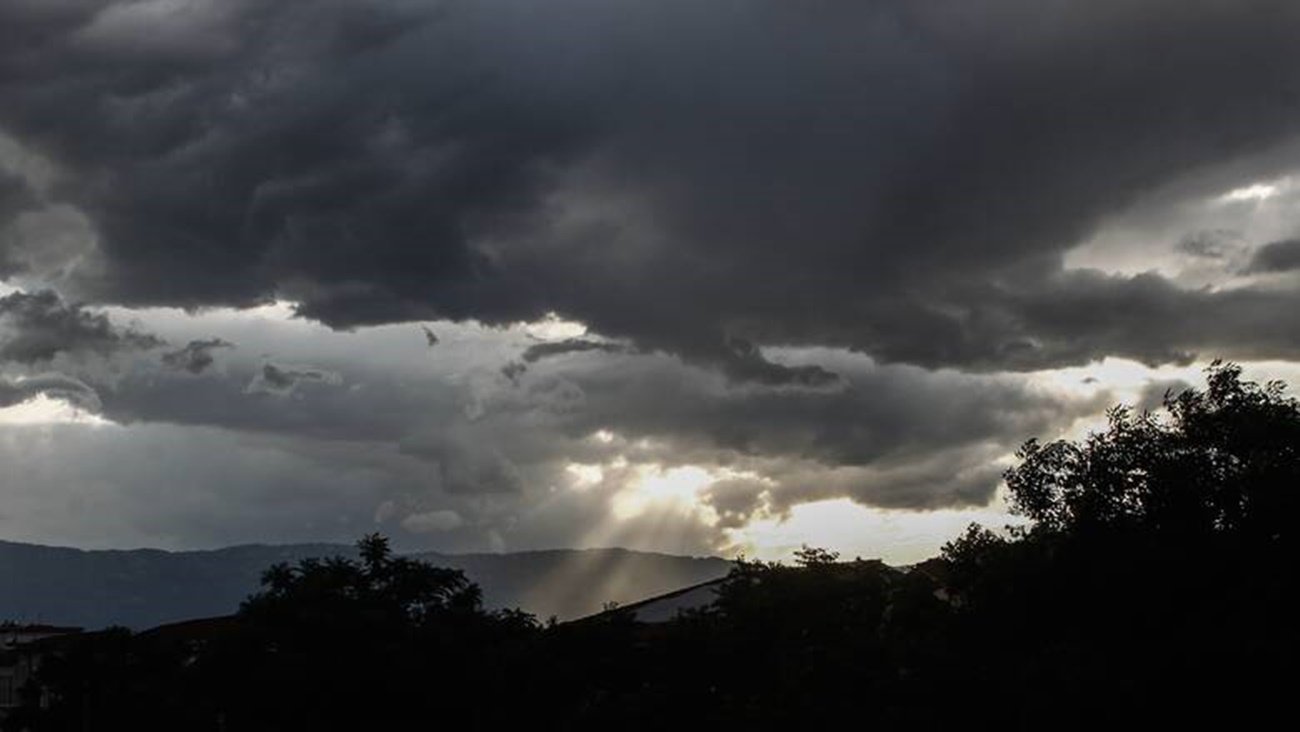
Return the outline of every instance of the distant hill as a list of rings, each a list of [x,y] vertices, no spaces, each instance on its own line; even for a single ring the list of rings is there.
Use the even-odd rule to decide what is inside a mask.
[[[243,598],[257,589],[261,572],[272,564],[316,556],[356,555],[352,546],[325,544],[283,545],[246,545],[206,551],[169,552],[155,549],[91,551],[0,541],[0,620],[70,624],[93,629],[115,624],[140,629],[178,620],[232,613]],[[730,562],[716,557],[698,558],[616,549],[589,549],[455,555],[424,553],[411,555],[436,565],[460,568],[483,589],[485,604],[492,608],[519,607],[545,619],[553,615],[563,620],[598,612],[606,601],[625,604],[720,577],[730,569]]]

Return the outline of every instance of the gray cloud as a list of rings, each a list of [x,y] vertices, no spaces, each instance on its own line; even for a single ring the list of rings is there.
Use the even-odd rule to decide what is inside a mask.
[[[605,353],[610,354],[627,353],[630,349],[624,344],[592,340],[584,338],[569,338],[557,341],[543,341],[531,344],[522,353],[519,360],[508,361],[499,372],[511,382],[515,382],[528,371],[529,365],[538,363],[543,360],[576,353]]]
[[[283,396],[293,393],[302,383],[311,383],[337,385],[341,383],[341,378],[337,373],[309,366],[293,366],[268,362],[263,364],[245,388],[245,392],[251,394],[262,393]]]
[[[0,528],[7,540],[84,546],[197,548],[252,542],[354,541],[359,534],[375,529],[371,514],[384,495],[420,485],[414,461],[342,444],[324,448],[294,440],[265,436],[261,440],[218,428],[139,425],[109,428],[59,423],[39,430],[0,424],[0,458],[7,467],[0,483],[0,500],[5,506]]]
[[[719,526],[723,528],[738,528],[748,523],[752,517],[762,511],[770,509],[770,487],[763,482],[741,479],[728,479],[714,483],[703,491],[701,499],[715,510],[719,519]]]
[[[1142,389],[1137,400],[1132,406],[1136,412],[1155,412],[1163,406],[1166,397],[1175,397],[1179,394],[1193,387],[1193,385],[1181,379],[1152,381]]]
[[[570,338],[558,341],[548,341],[536,343],[530,346],[522,353],[521,358],[525,363],[532,364],[544,359],[571,353],[593,352],[618,353],[626,351],[626,347],[620,344],[603,342],[579,338]]]
[[[957,2],[826,3],[798,8],[773,0],[707,6],[685,0],[443,3],[240,1],[177,17],[151,17],[146,3],[7,4],[0,90],[8,100],[0,127],[69,172],[51,195],[84,211],[100,237],[97,257],[67,283],[85,300],[134,304],[245,305],[280,296],[299,302],[303,314],[338,326],[439,317],[506,323],[552,311],[587,322],[596,332],[720,369],[736,381],[819,386],[834,379],[813,369],[791,374],[729,344],[844,346],[892,360],[984,369],[1087,360],[1105,352],[1057,348],[1052,356],[1023,356],[1074,321],[984,311],[987,289],[1025,300],[1061,278],[1060,257],[1104,217],[1155,187],[1249,158],[1257,169],[1223,168],[1235,176],[1272,172],[1287,162],[1258,155],[1294,139],[1300,64],[1292,35],[1300,10],[1276,4]],[[1201,338],[1151,345],[1141,357],[1170,360],[1237,339],[1217,317],[1198,322]],[[1163,288],[1182,332],[1193,322],[1181,313],[1211,310],[1201,292]],[[990,335],[999,348],[939,347],[947,337],[967,344]],[[1158,335],[1157,324],[1137,314],[1133,328]],[[1292,306],[1293,295],[1274,294],[1274,307]],[[1242,354],[1277,346],[1251,342]]]
[[[839,358],[836,369],[843,372],[843,387],[834,391],[784,390],[734,390],[695,370],[670,368],[668,360],[642,359],[566,377],[580,386],[583,397],[582,409],[551,415],[566,433],[578,438],[606,428],[626,435],[630,443],[648,436],[653,446],[640,448],[643,458],[675,464],[726,463],[731,459],[789,459],[827,466],[863,466],[891,461],[906,462],[934,452],[995,443],[1011,447],[1030,435],[1054,431],[1079,414],[1099,408],[1095,402],[1074,402],[1036,391],[1016,379],[937,374],[907,367],[877,367]],[[936,483],[930,491],[943,492]]]
[[[173,369],[185,371],[192,374],[200,374],[215,362],[213,351],[217,349],[234,348],[233,344],[218,338],[203,340],[192,340],[180,349],[163,354],[161,358],[162,363]]]
[[[568,485],[562,469],[570,462],[607,463],[621,454],[634,464],[723,466],[771,477],[780,487],[755,485],[758,492],[771,489],[773,506],[845,494],[871,505],[930,507],[967,505],[988,499],[997,483],[997,471],[977,471],[1030,436],[1055,434],[1075,419],[1103,408],[1107,397],[1077,399],[1039,390],[1019,377],[962,374],[874,364],[863,357],[828,351],[770,354],[795,374],[809,363],[822,362],[839,374],[835,388],[736,387],[723,376],[657,353],[601,354],[601,358],[557,359],[516,385],[493,377],[494,348],[480,347],[480,367],[457,379],[443,373],[394,373],[381,333],[330,335],[313,350],[303,351],[285,338],[264,334],[265,342],[280,342],[313,367],[232,358],[221,372],[196,381],[181,374],[130,373],[104,390],[104,416],[120,423],[162,422],[223,428],[337,444],[387,446],[426,465],[427,490],[465,500],[488,495],[524,509],[553,485]],[[348,360],[327,359],[331,339],[347,343]],[[339,372],[348,374],[349,388],[330,388]],[[470,521],[482,507],[455,506]],[[608,444],[590,437],[602,430],[617,436]],[[262,392],[299,399],[257,399]],[[825,481],[826,474],[844,470],[838,482]],[[903,480],[919,470],[926,477]],[[451,343],[466,337],[453,332]]]
[[[1045,390],[1024,376],[972,374],[875,363],[864,357],[837,350],[768,350],[767,359],[793,371],[815,363],[839,375],[835,388],[740,386],[717,372],[663,353],[590,351],[571,358],[542,359],[526,379],[515,385],[495,375],[500,356],[530,345],[524,333],[443,323],[445,357],[431,363],[407,326],[335,333],[301,322],[271,321],[252,315],[231,320],[202,316],[187,328],[227,334],[242,345],[198,379],[151,359],[138,359],[111,380],[91,384],[102,393],[102,416],[117,423],[113,445],[86,433],[67,445],[67,466],[49,475],[30,469],[0,481],[0,490],[45,491],[51,498],[17,500],[11,515],[26,525],[72,532],[78,514],[56,515],[54,497],[82,491],[89,502],[111,495],[116,503],[94,511],[104,519],[81,536],[156,537],[144,543],[189,545],[290,538],[345,539],[376,526],[407,545],[463,550],[606,544],[691,552],[717,551],[748,521],[782,515],[801,503],[846,496],[868,506],[915,510],[982,506],[994,494],[1003,457],[1029,435],[1051,436],[1112,402],[1104,391],[1080,398]],[[714,510],[717,524],[668,504],[651,503],[631,513],[618,507],[647,470],[701,467],[721,480],[700,490],[701,511]],[[603,478],[592,487],[575,486],[570,463],[601,466]],[[105,451],[122,452],[101,482],[89,461]],[[324,383],[327,374],[347,374],[347,385]],[[236,473],[219,468],[223,460],[242,461]],[[159,331],[185,343],[173,324]],[[47,485],[53,480],[83,481],[60,488]],[[197,457],[209,441],[217,455]],[[290,383],[293,373],[321,374]]]
[[[436,533],[449,531],[460,527],[464,524],[464,520],[456,511],[444,510],[431,511],[411,514],[402,519],[401,524],[406,530],[418,533]]]
[[[1176,247],[1178,251],[1195,257],[1214,260],[1221,260],[1226,258],[1241,246],[1239,233],[1229,230],[1202,230],[1193,232],[1180,239]]]
[[[16,261],[11,250],[18,248],[11,240],[13,234],[3,229],[3,224],[14,221],[20,214],[38,207],[38,200],[24,180],[0,167],[0,277],[9,277],[25,268],[20,261]]]
[[[753,343],[739,338],[730,338],[724,345],[724,354],[716,360],[724,374],[736,381],[754,383],[772,386],[794,386],[814,388],[830,387],[839,384],[839,376],[818,365],[787,366],[769,361]]]
[[[785,366],[768,360],[754,343],[738,338],[729,338],[716,346],[704,345],[688,353],[690,361],[716,367],[732,381],[778,387],[783,386],[816,388],[831,387],[839,382],[838,376],[817,365]],[[527,370],[527,365],[566,354],[579,353],[600,353],[615,354],[635,352],[634,348],[622,343],[598,341],[582,338],[570,338],[565,340],[540,342],[529,346],[521,355],[522,362],[512,361],[502,368],[502,374],[514,381]]]
[[[157,337],[128,327],[124,329],[114,326],[106,315],[89,311],[78,305],[65,303],[54,291],[45,290],[34,293],[15,292],[0,298],[0,362],[9,361],[28,365],[50,360],[61,353],[109,355],[122,351],[157,348],[163,344]]]
[[[844,376],[837,390],[735,389],[714,376],[664,356],[626,354],[615,360],[574,361],[562,370],[548,370],[516,389],[505,384],[473,396],[479,406],[473,415],[462,414],[466,386],[394,380],[364,369],[351,376],[364,388],[317,391],[309,398],[281,404],[240,404],[237,375],[168,387],[155,381],[122,383],[105,410],[114,419],[209,423],[340,440],[398,442],[403,452],[435,464],[440,488],[461,494],[516,493],[555,481],[536,471],[543,466],[609,460],[620,451],[640,462],[725,465],[751,461],[766,470],[779,469],[778,461],[789,460],[828,468],[918,461],[931,452],[976,449],[966,460],[987,460],[990,443],[1007,452],[1029,436],[1054,433],[1075,418],[1103,407],[1102,401],[1070,399],[1036,391],[1016,378],[936,374],[908,367],[876,367],[823,353]],[[895,504],[941,505],[955,497],[935,473],[924,494],[889,499]],[[601,430],[613,430],[621,440],[606,446],[588,438]],[[861,486],[853,493],[869,504],[880,500],[872,488]],[[983,486],[985,500],[997,482],[994,474]],[[789,492],[790,500],[813,485]]]
[[[0,221],[7,221],[23,211],[32,209],[39,201],[22,178],[8,171],[0,170]]]
[[[922,327],[928,338],[905,341],[879,340],[867,349],[883,360],[938,367],[959,363],[972,370],[1034,370],[1086,363],[1102,354],[1133,359],[1151,365],[1170,363],[1185,364],[1202,354],[1230,354],[1239,359],[1292,359],[1300,356],[1300,293],[1244,287],[1188,291],[1157,274],[1111,275],[1091,270],[1071,270],[1029,283],[1004,282],[979,286],[950,297],[898,306],[896,315]]]
[[[516,381],[526,372],[528,367],[523,362],[517,361],[510,361],[500,368],[500,372],[505,378],[512,382]]]
[[[1252,273],[1271,272],[1287,272],[1300,269],[1300,239],[1289,239],[1265,244],[1256,250],[1246,271]]]

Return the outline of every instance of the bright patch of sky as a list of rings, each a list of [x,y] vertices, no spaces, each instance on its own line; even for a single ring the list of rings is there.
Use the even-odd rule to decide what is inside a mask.
[[[814,546],[839,552],[842,559],[880,559],[895,566],[915,563],[937,555],[944,544],[961,534],[970,523],[979,523],[995,530],[1020,521],[1009,513],[1000,498],[986,508],[965,510],[907,511],[882,510],[861,505],[843,497],[798,505],[785,517],[762,518],[744,527],[728,531],[732,552],[755,559],[787,561],[802,546]]]
[[[1103,220],[1088,238],[1067,253],[1065,263],[1068,268],[1092,268],[1116,274],[1132,275],[1152,271],[1165,275],[1187,288],[1223,288],[1241,285],[1253,279],[1243,272],[1254,251],[1262,245],[1300,236],[1300,175],[1286,175],[1263,181],[1249,181],[1226,189],[1188,191],[1178,186],[1155,192]]]
[[[24,402],[0,409],[0,426],[32,426],[64,423],[100,426],[114,425],[112,422],[60,399],[53,398],[45,394],[39,394]]]

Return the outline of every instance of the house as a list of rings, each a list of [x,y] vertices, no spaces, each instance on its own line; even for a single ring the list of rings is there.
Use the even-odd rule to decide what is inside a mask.
[[[639,623],[652,624],[664,623],[673,620],[681,613],[694,610],[701,610],[713,605],[717,598],[717,590],[727,578],[720,578],[690,586],[671,592],[626,605],[612,605],[600,613],[571,621],[575,623],[583,623],[617,614],[629,617]]]
[[[0,623],[0,721],[6,716],[11,708],[18,706],[20,701],[19,692],[39,664],[41,656],[51,639],[79,635],[83,628],[37,624],[19,624],[11,622]]]

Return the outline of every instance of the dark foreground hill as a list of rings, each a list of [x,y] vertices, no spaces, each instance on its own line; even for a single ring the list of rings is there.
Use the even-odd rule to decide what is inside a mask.
[[[257,590],[261,573],[274,563],[333,555],[356,556],[355,547],[330,544],[282,545],[247,545],[207,551],[170,552],[158,550],[100,551],[0,542],[0,620],[56,623],[95,628],[116,624],[138,629],[183,619],[232,613],[246,596]],[[460,569],[483,590],[485,604],[491,608],[521,608],[544,619],[552,615],[566,619],[598,612],[606,602],[627,603],[725,575],[730,565],[726,560],[637,552],[621,549],[591,549],[455,555],[428,553],[412,555],[431,564]]]

